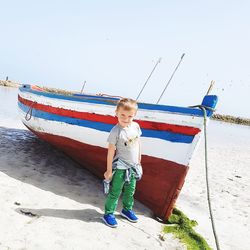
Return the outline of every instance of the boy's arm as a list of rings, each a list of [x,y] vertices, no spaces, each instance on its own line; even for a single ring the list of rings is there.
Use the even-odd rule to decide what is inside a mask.
[[[112,164],[115,153],[116,148],[114,144],[109,143],[108,147],[107,160],[107,169],[105,173],[104,172],[104,177],[106,180],[110,180],[112,177]]]
[[[138,159],[138,163],[141,164],[141,138],[142,132],[140,127],[138,123],[137,122],[138,127],[138,131],[139,139],[138,144],[139,142],[139,152]]]
[[[141,164],[141,140],[139,138],[139,154],[138,163]]]

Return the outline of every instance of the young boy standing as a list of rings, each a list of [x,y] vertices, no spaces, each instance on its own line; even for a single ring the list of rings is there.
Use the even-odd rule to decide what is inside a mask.
[[[135,122],[133,120],[136,114],[138,107],[136,101],[127,98],[123,98],[118,103],[116,109],[116,115],[118,119],[118,123],[112,129],[108,138],[107,169],[103,176],[107,180],[112,180],[112,184],[105,203],[105,215],[102,217],[105,224],[111,227],[117,227],[117,222],[114,213],[118,203],[119,198],[123,190],[123,196],[122,200],[123,204],[121,215],[122,216],[132,222],[137,222],[138,218],[132,210],[134,202],[134,196],[136,185],[136,180],[140,179],[142,174],[141,164],[141,154],[140,141],[141,131],[139,125]]]

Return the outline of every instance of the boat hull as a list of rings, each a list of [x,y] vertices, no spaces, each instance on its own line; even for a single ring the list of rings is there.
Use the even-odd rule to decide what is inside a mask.
[[[156,217],[158,217],[163,220],[167,220],[171,213],[176,200],[183,185],[189,167],[177,163],[145,155],[142,155],[143,177],[137,184],[135,198],[151,209]],[[32,129],[28,127],[30,130],[40,138],[45,141],[56,147],[75,160],[81,165],[99,178],[103,179],[103,174],[106,170],[106,161],[107,149],[101,147],[90,145],[73,140],[66,137],[53,135],[32,130]]]

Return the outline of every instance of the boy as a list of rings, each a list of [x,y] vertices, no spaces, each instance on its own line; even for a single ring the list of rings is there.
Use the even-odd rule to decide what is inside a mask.
[[[134,196],[136,184],[136,180],[140,180],[142,173],[141,164],[140,166],[141,158],[141,148],[139,139],[141,135],[141,131],[139,125],[135,122],[133,120],[136,114],[138,107],[136,101],[127,98],[123,98],[118,103],[116,109],[116,115],[118,119],[118,123],[112,129],[108,138],[107,169],[103,176],[107,180],[112,180],[112,185],[105,204],[105,215],[102,217],[105,224],[111,227],[117,227],[117,222],[114,213],[118,203],[119,198],[123,190],[123,208],[121,214],[121,216],[127,219],[131,222],[137,222],[138,218],[132,210],[134,202]],[[114,170],[112,175],[112,169]]]

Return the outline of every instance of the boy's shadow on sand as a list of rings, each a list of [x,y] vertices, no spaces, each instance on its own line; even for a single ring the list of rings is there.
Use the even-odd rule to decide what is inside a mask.
[[[16,211],[21,214],[31,217],[34,217],[39,218],[40,216],[53,217],[61,218],[66,219],[72,219],[79,220],[87,222],[101,222],[102,214],[98,212],[94,209],[86,209],[76,210],[56,209],[39,209],[21,208],[17,208]]]
[[[47,191],[49,191],[61,196],[67,197],[83,204],[89,204],[102,210],[103,211],[105,197],[102,191],[102,181],[100,180],[61,152],[50,145],[40,140],[28,130],[20,129],[16,129],[0,127],[0,170],[9,176]],[[77,219],[89,221],[91,217],[100,219],[101,215],[95,209],[78,210],[40,209],[36,211],[33,209],[31,210],[40,215]],[[136,212],[140,214],[151,213],[143,205],[137,202],[135,206]],[[22,203],[21,199],[16,202]]]

